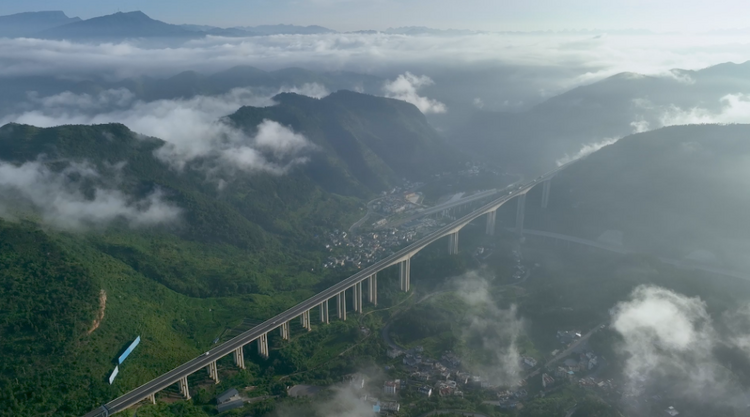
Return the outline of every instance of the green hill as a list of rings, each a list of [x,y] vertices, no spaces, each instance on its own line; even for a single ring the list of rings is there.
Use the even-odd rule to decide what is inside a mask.
[[[226,120],[250,132],[264,119],[275,120],[303,134],[317,146],[307,162],[282,175],[267,173],[233,174],[221,188],[209,175],[218,165],[209,155],[180,170],[173,169],[154,154],[165,143],[159,139],[143,137],[118,124],[45,128],[13,124],[0,127],[0,167],[17,174],[26,168],[42,179],[27,185],[51,193],[68,192],[83,200],[77,207],[89,214],[64,213],[79,217],[82,227],[62,228],[65,194],[34,200],[0,180],[0,389],[0,416],[80,415],[204,351],[223,330],[239,325],[244,320],[259,321],[294,304],[347,275],[319,267],[326,256],[315,236],[323,231],[346,228],[361,216],[364,201],[402,177],[417,180],[433,172],[449,169],[462,161],[426,123],[422,114],[411,104],[342,91],[320,101],[290,94],[277,97],[281,105],[265,108],[243,108]],[[93,201],[112,203],[119,196],[144,211],[143,201],[156,201],[180,211],[175,221],[142,225],[123,214],[107,222],[94,221],[103,215],[85,205]],[[139,334],[143,343],[121,368],[116,384],[110,386],[106,380],[123,348]],[[103,313],[103,320],[96,326],[92,323]]]
[[[597,240],[606,230],[623,231],[623,245],[634,250],[659,253],[678,259],[706,251],[715,256],[714,265],[737,269],[750,270],[746,254],[750,246],[750,225],[747,221],[747,208],[750,204],[750,196],[746,191],[750,186],[747,161],[750,156],[750,125],[691,125],[665,128],[650,132],[626,137],[567,168],[554,179],[550,201],[550,210],[540,213],[542,225],[530,223],[528,227],[538,227]],[[533,210],[536,204],[526,204]]]
[[[696,71],[672,70],[669,75],[651,76],[634,73],[620,73],[591,84],[581,86],[549,99],[525,111],[517,113],[479,112],[466,123],[454,129],[449,135],[475,153],[485,156],[519,172],[536,175],[553,167],[556,161],[567,155],[575,155],[584,145],[603,142],[608,139],[622,137],[646,129],[655,129],[672,123],[665,117],[680,109],[687,112],[695,108],[704,109],[707,114],[719,114],[725,105],[723,97],[748,91],[750,80],[748,69],[750,62],[740,64],[726,63]]]

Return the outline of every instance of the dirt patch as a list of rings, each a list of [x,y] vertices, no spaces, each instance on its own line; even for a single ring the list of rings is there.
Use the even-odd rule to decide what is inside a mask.
[[[105,290],[101,288],[99,295],[99,310],[97,316],[97,318],[93,321],[92,326],[88,331],[87,334],[93,333],[99,326],[101,322],[104,317],[106,306],[107,295]]]

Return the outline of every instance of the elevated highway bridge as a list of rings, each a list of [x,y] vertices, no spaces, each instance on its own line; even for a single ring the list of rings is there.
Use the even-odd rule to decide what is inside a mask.
[[[367,282],[367,294],[369,302],[377,305],[377,272],[398,264],[400,272],[400,288],[404,291],[410,290],[410,259],[427,246],[445,237],[449,237],[449,253],[458,253],[458,239],[460,230],[475,219],[487,215],[486,234],[494,235],[496,210],[513,199],[517,199],[516,231],[520,234],[523,230],[525,199],[527,193],[535,186],[543,184],[542,207],[546,207],[549,201],[550,181],[564,167],[560,167],[541,176],[534,180],[514,187],[496,199],[387,257],[381,260],[251,329],[213,348],[209,352],[189,361],[88,413],[83,417],[105,417],[124,410],[144,400],[156,401],[155,394],[174,384],[178,384],[181,393],[186,399],[190,398],[188,376],[205,368],[214,382],[219,383],[217,360],[232,354],[237,367],[245,369],[244,347],[255,342],[260,356],[269,357],[268,333],[279,328],[283,339],[289,339],[290,321],[299,317],[304,328],[311,330],[312,310],[318,310],[321,323],[329,323],[329,303],[334,300],[338,318],[345,320],[347,312],[347,291],[351,290],[352,310],[362,313],[363,303],[363,283]]]

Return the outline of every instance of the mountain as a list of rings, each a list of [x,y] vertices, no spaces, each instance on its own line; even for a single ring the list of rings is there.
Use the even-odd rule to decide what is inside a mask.
[[[614,144],[607,146],[570,166],[553,179],[549,211],[537,210],[528,227],[560,232],[593,240],[598,239],[607,229],[622,232],[623,246],[639,252],[656,253],[675,259],[712,258],[711,265],[728,269],[750,271],[747,253],[750,248],[750,225],[747,221],[747,208],[750,204],[750,195],[744,191],[750,187],[747,162],[750,157],[750,125],[690,125],[668,127],[623,138]],[[529,203],[527,207],[535,208],[539,204]]]
[[[278,24],[274,25],[270,25],[248,26],[232,28],[233,29],[239,29],[251,33],[262,35],[291,34],[319,34],[336,33],[336,31],[321,26],[315,25],[303,26],[284,24]]]
[[[146,101],[165,99],[189,98],[199,95],[215,95],[227,93],[235,88],[255,88],[258,94],[271,95],[277,93],[283,88],[301,88],[306,84],[317,84],[330,91],[345,89],[361,91],[372,94],[380,93],[384,80],[380,77],[343,71],[327,72],[312,71],[300,68],[289,68],[272,71],[264,71],[251,66],[238,66],[212,74],[203,74],[193,71],[186,71],[167,78],[142,77],[113,81],[95,77],[83,81],[64,78],[36,76],[24,77],[13,77],[0,79],[0,88],[4,92],[0,97],[0,115],[17,113],[35,105],[29,102],[29,94],[36,94],[39,98],[68,92],[95,95],[107,90],[125,88],[134,94],[136,98]]]
[[[151,18],[140,11],[120,12],[110,15],[101,16],[36,32],[35,37],[50,39],[93,40],[120,40],[138,38],[191,38],[204,36],[176,25],[168,24]]]
[[[424,116],[414,105],[401,101],[341,90],[321,99],[316,99],[291,93],[283,93],[273,98],[279,105],[264,108],[244,107],[229,117],[233,124],[250,132],[264,119],[273,120],[292,127],[295,131],[303,133],[322,150],[320,159],[312,161],[308,168],[309,175],[321,184],[326,184],[330,192],[347,195],[362,186],[373,192],[382,190],[399,177],[420,180],[428,179],[430,175],[455,169],[466,160],[457,154],[429,124]]]
[[[548,169],[566,155],[575,155],[583,146],[622,137],[632,133],[673,124],[682,124],[697,120],[694,115],[719,116],[727,104],[724,97],[731,94],[750,93],[750,61],[742,64],[727,63],[696,71],[674,70],[663,76],[648,76],[632,73],[621,73],[592,84],[575,88],[519,113],[480,112],[474,115],[468,122],[457,128],[450,135],[479,154],[491,155],[519,171],[531,174]]]
[[[88,126],[74,125],[42,129],[13,123],[0,127],[0,334],[0,414],[18,416],[77,416],[206,351],[224,330],[267,318],[343,278],[348,273],[319,267],[327,255],[316,235],[338,228],[343,230],[361,217],[365,201],[403,176],[416,179],[464,161],[446,145],[412,104],[350,92],[339,92],[320,100],[293,94],[276,96],[279,105],[265,108],[243,107],[226,120],[253,134],[263,120],[276,120],[316,144],[306,159],[283,173],[236,172],[221,164],[221,155],[208,154],[177,170],[155,155],[166,144],[158,138],[143,137],[118,124]],[[142,343],[121,367],[114,385],[106,381],[124,347],[140,334]],[[85,228],[63,228],[75,217]],[[98,222],[110,213],[116,215],[109,222]],[[177,217],[163,216],[177,208]]]
[[[238,28],[223,28],[211,26],[203,25],[183,24],[177,25],[182,28],[190,31],[197,32],[208,35],[218,36],[235,37],[252,36],[257,34]]]
[[[34,33],[50,29],[60,26],[81,21],[78,17],[69,18],[63,11],[43,11],[41,12],[27,12],[9,15],[0,16],[0,37],[21,37],[34,35]]]

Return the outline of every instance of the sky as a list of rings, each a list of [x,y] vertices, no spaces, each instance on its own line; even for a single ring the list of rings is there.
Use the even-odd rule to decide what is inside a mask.
[[[170,23],[208,24],[222,27],[280,23],[305,25],[316,24],[343,31],[366,29],[382,30],[389,27],[412,26],[425,26],[442,29],[448,28],[492,31],[509,30],[516,31],[582,29],[647,29],[655,31],[683,31],[696,32],[750,27],[746,18],[750,13],[750,2],[743,0],[721,0],[708,2],[703,0],[479,0],[214,0],[209,2],[202,0],[1,0],[0,15],[29,11],[62,10],[70,16],[78,16],[84,19],[111,13],[140,10],[152,17]]]

